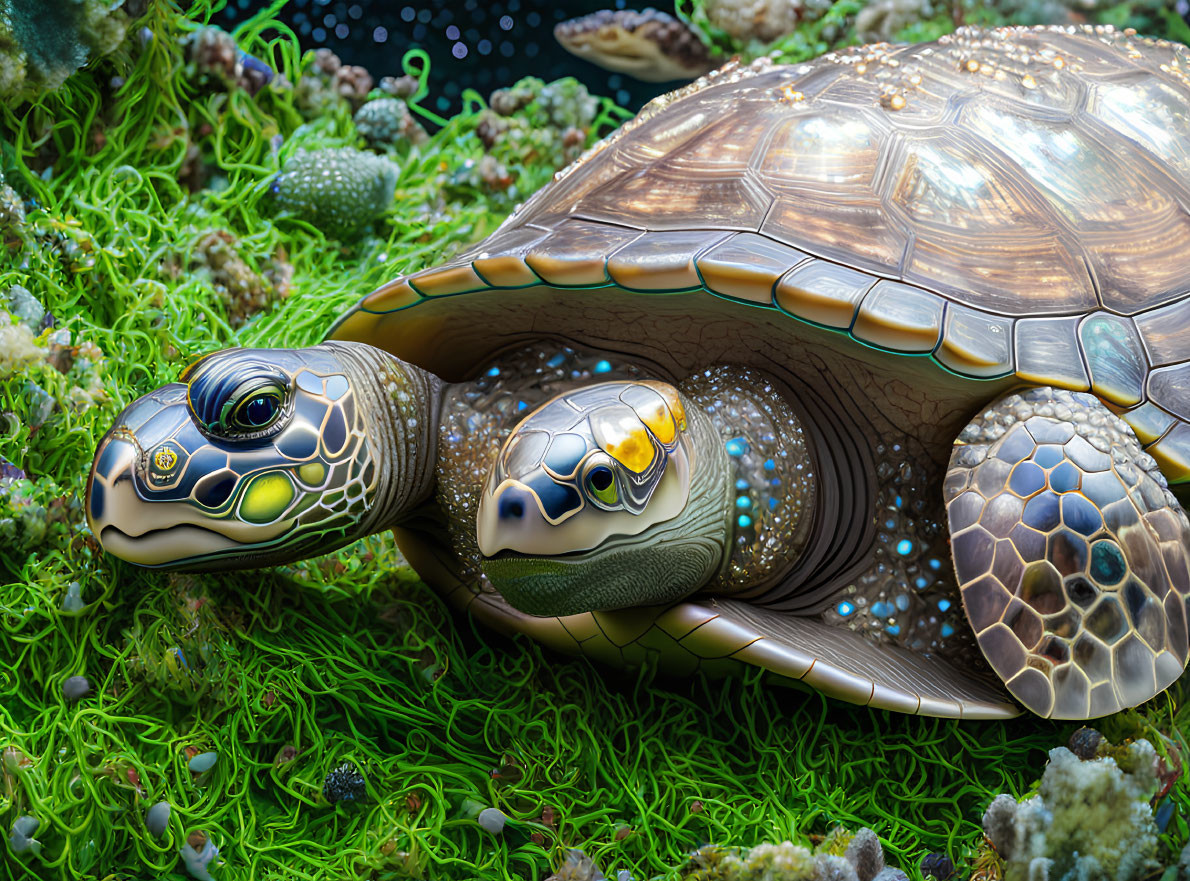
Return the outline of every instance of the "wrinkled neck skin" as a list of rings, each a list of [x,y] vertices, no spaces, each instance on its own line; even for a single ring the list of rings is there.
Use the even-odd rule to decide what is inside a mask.
[[[365,409],[373,448],[385,452],[377,458],[378,475],[376,499],[366,518],[360,524],[359,537],[401,526],[433,493],[437,455],[438,423],[442,406],[443,384],[438,377],[416,366],[403,362],[379,349],[361,344],[337,344],[338,355],[356,372],[355,382],[360,404]]]

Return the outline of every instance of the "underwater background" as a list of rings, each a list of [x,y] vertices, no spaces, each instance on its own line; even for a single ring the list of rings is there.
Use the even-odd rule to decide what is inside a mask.
[[[553,23],[603,4],[558,2],[162,2],[158,0],[0,0],[0,835],[0,878],[224,879],[485,878],[807,878],[794,851],[755,846],[788,841],[841,856],[862,827],[879,835],[886,861],[906,874],[991,881],[1007,871],[984,834],[983,815],[998,793],[1017,799],[1036,793],[1049,750],[1066,743],[1078,726],[1027,717],[1005,723],[961,723],[863,710],[751,672],[735,680],[664,680],[648,669],[619,673],[477,628],[416,578],[385,534],[306,563],[249,574],[171,575],[144,571],[103,555],[84,524],[82,494],[95,443],[126,403],[175,376],[196,355],[234,345],[312,345],[342,311],[384,280],[443,260],[492,232],[512,208],[661,89],[571,58],[552,42]],[[1153,826],[1158,861],[1111,877],[1174,880],[1190,831],[1190,794],[1179,771],[1189,720],[1182,683],[1142,707],[1096,723],[1110,742],[1151,741],[1167,771],[1160,792],[1129,796]],[[1010,0],[957,7],[921,3],[887,38],[932,39],[964,20],[983,24],[1090,19],[1186,42],[1190,29],[1176,5],[1140,0],[1118,4]],[[700,0],[686,0],[676,11],[723,52],[801,60],[856,39],[857,0],[814,3],[796,29],[764,44],[713,27]],[[1063,776],[1070,822],[1101,838],[1120,834],[1120,816],[1090,810],[1108,799]],[[314,188],[312,168],[337,167],[340,188]]]

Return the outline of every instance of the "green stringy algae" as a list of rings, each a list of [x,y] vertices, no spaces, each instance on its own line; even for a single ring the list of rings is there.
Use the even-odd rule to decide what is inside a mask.
[[[272,186],[297,151],[368,151],[348,100],[328,98],[315,118],[304,117],[295,97],[315,58],[266,10],[235,31],[237,44],[279,74],[253,95],[186,52],[187,37],[210,23],[215,3],[196,0],[184,15],[152,2],[119,48],[30,104],[0,103],[0,339],[0,439],[0,829],[0,878],[190,878],[180,852],[219,853],[206,867],[216,879],[545,878],[577,847],[608,874],[674,877],[691,852],[709,842],[733,849],[789,841],[800,848],[838,826],[874,829],[889,861],[917,879],[922,856],[943,851],[966,869],[981,842],[980,817],[997,792],[1025,796],[1051,750],[1075,727],[1028,718],[1004,724],[964,724],[868,711],[761,679],[658,681],[651,670],[622,674],[545,652],[529,640],[498,637],[453,612],[405,566],[388,535],[310,562],[247,575],[168,575],[129,567],[101,554],[83,522],[81,493],[96,442],[125,404],[176,375],[196,355],[232,345],[307,345],[317,342],[342,310],[387,278],[446,259],[487,235],[565,161],[628,117],[603,98],[589,102],[578,83],[526,83],[499,113],[469,90],[461,113],[445,120],[426,110],[428,59],[417,51],[375,76],[406,76],[416,87],[400,98],[431,139],[377,143],[369,154],[395,168],[392,195],[355,237],[336,241],[327,225],[277,208]],[[1110,722],[1115,741],[1159,730],[1185,746],[1185,687]],[[1167,865],[1187,841],[1190,800],[1179,782],[1166,797],[1176,808],[1158,848]],[[332,804],[322,794],[328,774],[348,763],[366,779],[366,797]],[[475,822],[474,805],[509,818],[498,839]],[[191,774],[189,758],[214,751],[220,759],[207,773]],[[557,118],[558,96],[578,96],[581,113]],[[72,702],[62,683],[85,676],[90,692]]]

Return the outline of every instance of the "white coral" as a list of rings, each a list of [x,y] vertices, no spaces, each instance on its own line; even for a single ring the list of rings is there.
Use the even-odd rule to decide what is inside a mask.
[[[984,820],[994,815],[1000,840],[994,843],[1006,861],[1005,881],[1046,881],[1065,877],[1079,881],[1136,881],[1157,868],[1158,833],[1148,801],[1157,789],[1156,752],[1146,740],[1132,743],[1120,763],[1109,757],[1082,761],[1063,746],[1052,750],[1037,794],[1016,806],[1009,835],[1004,800],[998,797],[996,812],[990,809]]]

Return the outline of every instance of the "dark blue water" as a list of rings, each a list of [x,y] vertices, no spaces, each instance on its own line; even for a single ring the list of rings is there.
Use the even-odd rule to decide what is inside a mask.
[[[610,73],[568,54],[556,43],[552,31],[557,22],[603,8],[626,6],[623,0],[409,0],[293,0],[276,16],[295,30],[306,48],[330,47],[346,64],[364,65],[378,82],[382,76],[401,74],[400,59],[409,48],[423,48],[431,57],[430,93],[425,105],[441,114],[457,111],[462,90],[470,87],[484,96],[529,74],[547,80],[574,75],[595,94],[607,95],[633,111],[666,88]],[[216,22],[228,30],[260,8],[260,0],[231,0]]]

